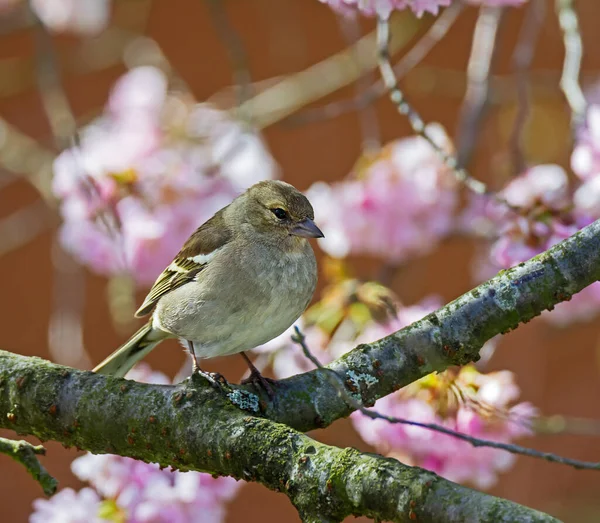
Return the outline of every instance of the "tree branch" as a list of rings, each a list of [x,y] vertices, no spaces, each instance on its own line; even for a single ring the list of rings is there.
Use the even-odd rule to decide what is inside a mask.
[[[9,456],[23,465],[35,480],[39,482],[45,494],[49,496],[55,493],[58,485],[58,481],[50,475],[36,457],[38,455],[45,455],[46,449],[42,446],[35,446],[23,440],[17,441],[4,438],[0,438],[0,452]]]
[[[478,360],[480,350],[484,343],[498,334],[504,334],[555,306],[600,279],[600,221],[596,221],[551,249],[509,270],[502,271],[496,276],[419,321],[376,342],[361,345],[327,366],[345,379],[349,392],[355,392],[364,406],[372,406],[376,400],[387,395],[432,372]],[[267,404],[265,414],[269,418],[303,431],[327,426],[337,419],[348,416],[354,410],[342,397],[328,378],[327,371],[318,369],[274,383],[275,395],[273,402]]]
[[[406,466],[395,460],[350,449],[341,449],[320,443],[284,425],[252,415],[234,406],[227,398],[198,377],[176,387],[144,384],[72,369],[41,360],[0,351],[0,427],[34,435],[43,440],[50,439],[98,453],[108,452],[177,467],[182,470],[198,470],[258,482],[273,490],[286,493],[305,522],[337,522],[349,515],[361,515],[390,521],[471,522],[495,522],[502,521],[545,522],[558,521],[552,517],[513,503],[453,483],[420,468]]]

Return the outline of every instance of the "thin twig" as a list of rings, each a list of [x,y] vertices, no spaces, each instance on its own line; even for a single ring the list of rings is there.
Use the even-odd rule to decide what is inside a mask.
[[[490,75],[497,52],[498,31],[504,10],[500,7],[483,5],[480,9],[473,36],[470,55],[467,68],[467,86],[461,108],[458,126],[457,149],[458,166],[466,166],[469,162],[476,145],[482,123],[489,107]]]
[[[413,131],[427,141],[458,180],[474,193],[488,196],[498,203],[514,210],[518,210],[493,191],[490,191],[484,183],[474,178],[463,168],[458,166],[457,158],[446,153],[436,142],[429,132],[423,120],[419,114],[407,101],[399,86],[391,64],[388,49],[388,44],[390,35],[388,21],[383,18],[378,18],[377,25],[378,47],[378,58],[380,73],[389,92],[390,98],[400,114],[405,115]]]
[[[28,206],[21,208],[0,221],[0,257],[21,247],[28,243],[55,224],[55,217],[49,210],[48,206],[43,200],[40,200]]]
[[[376,111],[372,105],[368,104],[358,110],[359,121],[362,134],[362,142],[361,147],[363,154],[367,154],[372,151],[378,151],[381,147],[381,133]],[[360,38],[360,26],[357,18],[350,18],[339,14],[337,18],[342,31],[349,45],[354,45]],[[367,90],[373,73],[370,73],[357,79],[356,86],[357,93]],[[355,49],[354,58],[358,68],[364,68],[370,58],[359,53],[359,48],[353,47]]]
[[[586,106],[586,101],[579,81],[581,62],[583,51],[582,38],[579,30],[578,17],[573,5],[573,0],[556,0],[555,6],[560,26],[563,33],[565,52],[562,75],[560,82],[561,88],[573,113],[574,120],[583,120]]]
[[[291,339],[301,347],[305,356],[319,369],[327,372],[327,378],[336,389],[340,397],[352,407],[371,419],[379,419],[396,424],[403,424],[423,428],[445,434],[469,443],[475,447],[488,447],[507,451],[516,454],[542,459],[551,462],[567,465],[579,469],[600,470],[600,463],[588,462],[567,458],[551,453],[539,451],[521,446],[473,437],[437,424],[417,422],[401,418],[388,416],[366,408],[347,391],[343,378],[336,371],[323,366],[311,352],[306,343],[305,337],[298,327],[295,327],[295,334]]]
[[[253,96],[252,87],[252,80],[249,68],[247,55],[242,41],[239,35],[229,21],[226,10],[225,3],[220,0],[207,0],[208,7],[216,30],[218,35],[225,47],[229,56],[233,71],[233,76],[237,89],[238,106],[240,106]]]
[[[332,102],[323,106],[304,110],[287,118],[283,123],[291,125],[302,125],[332,119],[354,111],[358,111],[369,106],[376,100],[387,93],[387,89],[383,81],[379,79],[355,97]],[[462,11],[464,6],[461,2],[456,2],[443,11],[426,32],[417,42],[398,62],[394,67],[394,71],[397,78],[401,78],[421,62],[424,58],[446,35]]]
[[[60,73],[52,37],[44,24],[36,18],[35,32],[36,40],[37,78],[39,91],[44,109],[47,117],[57,146],[62,149],[68,146],[77,128],[75,118],[60,78]]]
[[[532,0],[529,4],[513,55],[512,62],[515,73],[516,81],[518,108],[509,142],[509,147],[512,153],[514,174],[520,174],[526,166],[522,145],[522,134],[528,118],[530,106],[528,81],[529,77],[529,71],[533,58],[535,49],[546,12],[546,0]]]
[[[285,77],[275,85],[257,94],[238,109],[243,114],[251,114],[253,123],[259,130],[280,121],[305,106],[353,82],[369,70],[376,68],[375,58],[376,54],[376,34],[370,33],[362,38],[350,49],[345,49],[302,71]],[[405,13],[398,13],[392,16],[390,23],[394,29],[394,36],[390,44],[390,53],[396,52],[408,43],[418,28],[418,22],[411,16]],[[371,60],[363,69],[357,68],[353,56],[357,51],[362,56],[370,56]]]
[[[17,441],[0,437],[0,452],[9,456],[23,465],[35,480],[42,486],[44,493],[48,496],[53,495],[56,491],[58,485],[58,481],[50,475],[36,457],[38,455],[45,455],[45,448],[41,445],[35,446],[23,440]]]

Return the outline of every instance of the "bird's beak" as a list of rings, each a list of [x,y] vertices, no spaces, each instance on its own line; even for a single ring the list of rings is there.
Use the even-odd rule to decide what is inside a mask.
[[[310,218],[307,218],[297,223],[291,228],[290,233],[297,236],[307,238],[321,238],[325,235],[321,231]]]

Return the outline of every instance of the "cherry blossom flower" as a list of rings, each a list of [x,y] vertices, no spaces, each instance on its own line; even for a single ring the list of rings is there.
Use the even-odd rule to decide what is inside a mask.
[[[460,219],[461,227],[472,234],[490,240],[489,248],[482,250],[476,261],[474,271],[479,281],[492,277],[501,269],[507,269],[531,258],[570,236],[600,216],[600,185],[595,177],[588,177],[572,196],[566,172],[557,165],[540,165],[530,169],[510,182],[499,194],[511,205],[517,207],[516,211],[484,197],[474,196],[469,207]],[[588,321],[600,311],[600,283],[595,283],[574,296],[570,301],[558,304],[551,313],[545,312],[542,317],[555,325],[564,326],[577,321]]]
[[[81,34],[89,34],[94,35],[105,29],[109,21],[111,6],[110,0],[31,0],[31,7],[43,24],[53,31],[58,32],[70,31]]]
[[[512,373],[504,371],[482,375],[471,366],[466,366],[450,380],[448,373],[437,376],[431,375],[395,393],[377,401],[372,409],[384,415],[422,423],[437,424],[473,437],[508,443],[517,438],[531,434],[529,424],[536,411],[532,405],[525,403],[509,406],[518,398],[519,390],[515,383]],[[473,484],[480,489],[487,489],[495,484],[499,473],[508,470],[517,459],[514,455],[502,450],[485,447],[474,447],[469,443],[445,434],[420,427],[369,418],[358,411],[351,415],[354,427],[364,440],[379,452],[400,459],[405,463],[429,469],[453,481]],[[467,398],[454,403],[449,384],[468,394]]]
[[[366,254],[378,257],[393,263],[400,263],[412,257],[425,254],[434,250],[440,239],[450,232],[454,213],[457,203],[457,185],[455,179],[429,144],[422,137],[412,137],[393,142],[384,148],[377,158],[361,171],[341,182],[328,185],[322,182],[314,184],[306,193],[313,204],[318,222],[325,235],[318,243],[330,256],[342,258],[352,254]],[[430,132],[441,146],[449,147],[448,139],[441,126],[431,125]]]
[[[167,81],[162,72],[152,67],[139,67],[128,72],[115,85],[103,115],[83,130],[79,146],[65,151],[55,161],[53,187],[55,195],[61,199],[61,211],[64,221],[60,233],[63,246],[81,262],[100,274],[111,275],[129,272],[141,286],[150,284],[170,261],[193,230],[253,183],[276,176],[276,165],[259,137],[211,106],[194,103],[183,95],[167,92]]]
[[[106,520],[98,516],[101,504],[101,498],[92,488],[84,488],[79,491],[76,491],[70,488],[64,488],[49,499],[36,499],[33,504],[34,510],[30,516],[29,523],[99,523],[106,522]]]

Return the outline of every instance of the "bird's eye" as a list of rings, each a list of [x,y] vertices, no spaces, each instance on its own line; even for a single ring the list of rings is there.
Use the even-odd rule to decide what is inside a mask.
[[[284,209],[280,208],[273,208],[275,209],[271,209],[271,210],[276,217],[281,220],[283,220],[287,218],[287,213]]]

